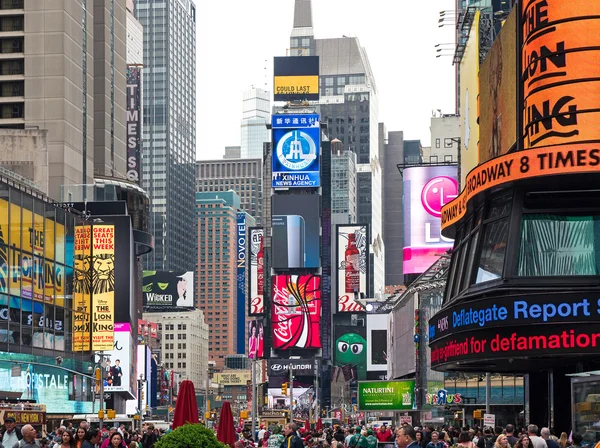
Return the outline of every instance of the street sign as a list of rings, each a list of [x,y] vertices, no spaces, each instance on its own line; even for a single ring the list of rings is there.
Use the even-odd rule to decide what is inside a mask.
[[[486,427],[490,427],[494,428],[495,426],[495,414],[484,414],[484,426]]]
[[[400,423],[401,425],[405,423],[409,425],[410,426],[412,426],[412,416],[400,416]]]

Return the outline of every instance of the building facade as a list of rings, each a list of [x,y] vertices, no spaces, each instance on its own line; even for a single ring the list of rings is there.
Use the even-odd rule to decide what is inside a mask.
[[[461,133],[460,128],[460,117],[457,115],[441,115],[432,117],[430,126],[431,134],[431,146],[428,148],[423,148],[423,161],[426,163],[457,163]]]
[[[263,144],[270,141],[270,132],[266,126],[269,123],[271,114],[270,107],[270,92],[259,88],[252,87],[244,91],[243,98],[243,110],[241,126],[241,158],[262,158],[263,152]]]
[[[178,373],[181,377],[192,381],[197,392],[205,389],[208,376],[209,346],[209,325],[206,324],[203,311],[198,309],[191,311],[182,311],[151,313],[143,313],[143,320],[158,324],[158,331],[160,335],[162,361],[164,367]]]
[[[196,32],[196,6],[191,0],[169,0],[162,2],[147,0],[135,0],[135,15],[144,28],[144,49],[143,150],[142,174],[143,184],[151,199],[151,231],[155,238],[155,252],[145,262],[146,268],[153,270],[191,270],[195,264],[194,253],[190,248],[196,245],[190,238],[194,233],[194,166],[196,147],[196,105],[195,94],[196,72],[195,48]]]
[[[127,10],[126,13],[126,60],[127,64],[131,64],[140,65],[144,63],[143,56],[143,50],[144,38],[143,27],[139,21],[135,18],[134,11],[134,4],[133,0],[127,0],[126,5]]]
[[[240,207],[259,222],[262,218],[263,213],[262,168],[262,159],[231,159],[196,161],[196,192],[225,192],[231,190],[235,191],[240,198]]]
[[[344,224],[357,223],[357,191],[356,153],[343,149],[343,144],[338,140],[334,139],[331,143],[332,153],[331,159],[332,205],[332,222],[335,224]]]

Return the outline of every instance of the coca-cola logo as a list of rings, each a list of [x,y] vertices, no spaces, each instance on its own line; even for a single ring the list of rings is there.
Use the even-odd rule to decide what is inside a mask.
[[[430,180],[423,188],[421,195],[421,201],[424,208],[430,215],[441,219],[441,211],[442,207],[450,202],[458,196],[458,182],[453,178],[446,176],[439,176]]]

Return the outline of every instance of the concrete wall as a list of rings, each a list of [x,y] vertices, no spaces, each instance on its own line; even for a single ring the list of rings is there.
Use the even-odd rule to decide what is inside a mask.
[[[48,195],[49,184],[48,149],[48,131],[36,129],[0,129],[0,166],[1,166],[35,183],[44,194]]]

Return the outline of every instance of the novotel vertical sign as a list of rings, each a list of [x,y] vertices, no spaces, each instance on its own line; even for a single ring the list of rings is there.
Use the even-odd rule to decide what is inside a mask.
[[[141,180],[141,127],[142,123],[141,118],[141,76],[142,66],[129,65],[127,68],[127,102],[126,113],[127,121],[126,125],[127,157],[127,169],[126,176],[129,181],[139,184]]]
[[[237,215],[236,263],[237,269],[237,298],[238,310],[246,310],[246,298],[247,294],[246,290],[247,280],[247,235],[246,214],[240,211]],[[237,321],[238,332],[238,353],[245,353],[245,319],[242,318]]]

